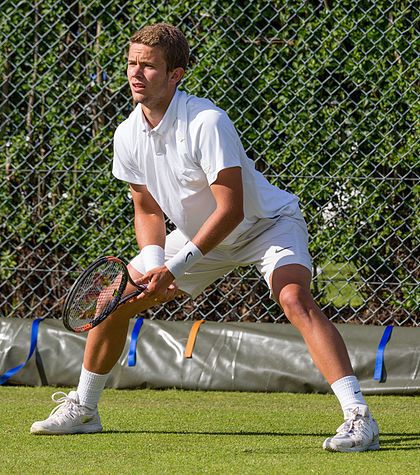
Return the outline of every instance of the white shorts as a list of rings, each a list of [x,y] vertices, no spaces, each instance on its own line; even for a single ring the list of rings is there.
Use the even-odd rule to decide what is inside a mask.
[[[179,289],[194,298],[217,279],[225,275],[237,267],[255,265],[269,286],[272,272],[278,267],[290,264],[300,264],[312,271],[312,261],[308,249],[308,235],[306,223],[299,209],[293,216],[283,216],[272,219],[261,219],[249,230],[240,236],[236,243],[228,246],[220,245],[208,253],[182,276],[176,280]],[[165,252],[165,260],[171,258],[185,245],[188,240],[179,230],[175,230],[166,237]],[[141,252],[129,263],[143,275],[144,267]]]

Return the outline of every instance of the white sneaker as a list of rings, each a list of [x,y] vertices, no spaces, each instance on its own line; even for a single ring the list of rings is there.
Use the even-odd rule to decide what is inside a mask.
[[[32,434],[44,434],[59,435],[66,434],[89,433],[102,432],[102,427],[97,409],[92,410],[79,404],[79,398],[76,391],[71,391],[68,395],[63,392],[57,392],[52,395],[52,400],[59,405],[53,409],[49,416],[46,420],[34,422],[30,430]]]
[[[345,421],[337,430],[337,435],[326,439],[323,444],[324,450],[339,452],[358,452],[370,450],[377,450],[380,448],[379,441],[379,429],[376,421],[371,416],[367,406],[361,406],[347,412]]]

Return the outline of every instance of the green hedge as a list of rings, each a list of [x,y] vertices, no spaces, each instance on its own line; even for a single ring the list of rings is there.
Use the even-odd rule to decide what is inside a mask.
[[[1,275],[4,295],[3,314],[45,313],[46,309],[57,315],[60,302],[74,275],[62,272],[76,270],[104,252],[132,256],[136,248],[132,224],[132,212],[127,187],[110,176],[113,131],[132,109],[125,77],[125,51],[130,34],[147,22],[167,21],[180,25],[191,42],[194,61],[183,87],[192,93],[208,97],[227,110],[239,130],[248,154],[273,182],[299,195],[312,237],[311,249],[316,267],[329,262],[350,263],[366,303],[358,311],[385,321],[391,314],[396,322],[414,314],[419,305],[414,283],[419,276],[415,253],[418,231],[418,139],[415,133],[418,104],[415,34],[416,8],[409,1],[269,1],[235,2],[223,1],[180,2],[142,1],[119,2],[76,1],[69,4],[48,0],[17,3],[3,0],[0,29],[0,60],[2,64],[1,177]],[[321,302],[326,288],[320,278],[314,282]],[[25,296],[36,293],[42,300],[29,300]]]

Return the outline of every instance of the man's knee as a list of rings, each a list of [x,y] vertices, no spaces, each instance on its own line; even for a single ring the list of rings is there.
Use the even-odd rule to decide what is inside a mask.
[[[313,301],[311,294],[300,286],[294,284],[290,284],[282,289],[277,300],[284,311],[287,317],[292,316],[307,316],[312,305]]]
[[[310,296],[310,292],[311,272],[303,266],[296,264],[291,264],[274,269],[270,279],[270,286],[274,297],[280,305],[292,305],[301,301],[307,294]]]

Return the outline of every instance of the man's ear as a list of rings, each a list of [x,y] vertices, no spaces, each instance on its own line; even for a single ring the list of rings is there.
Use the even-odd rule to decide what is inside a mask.
[[[176,68],[170,72],[170,79],[174,81],[177,85],[180,82],[183,77],[185,73],[185,70],[181,67]]]

